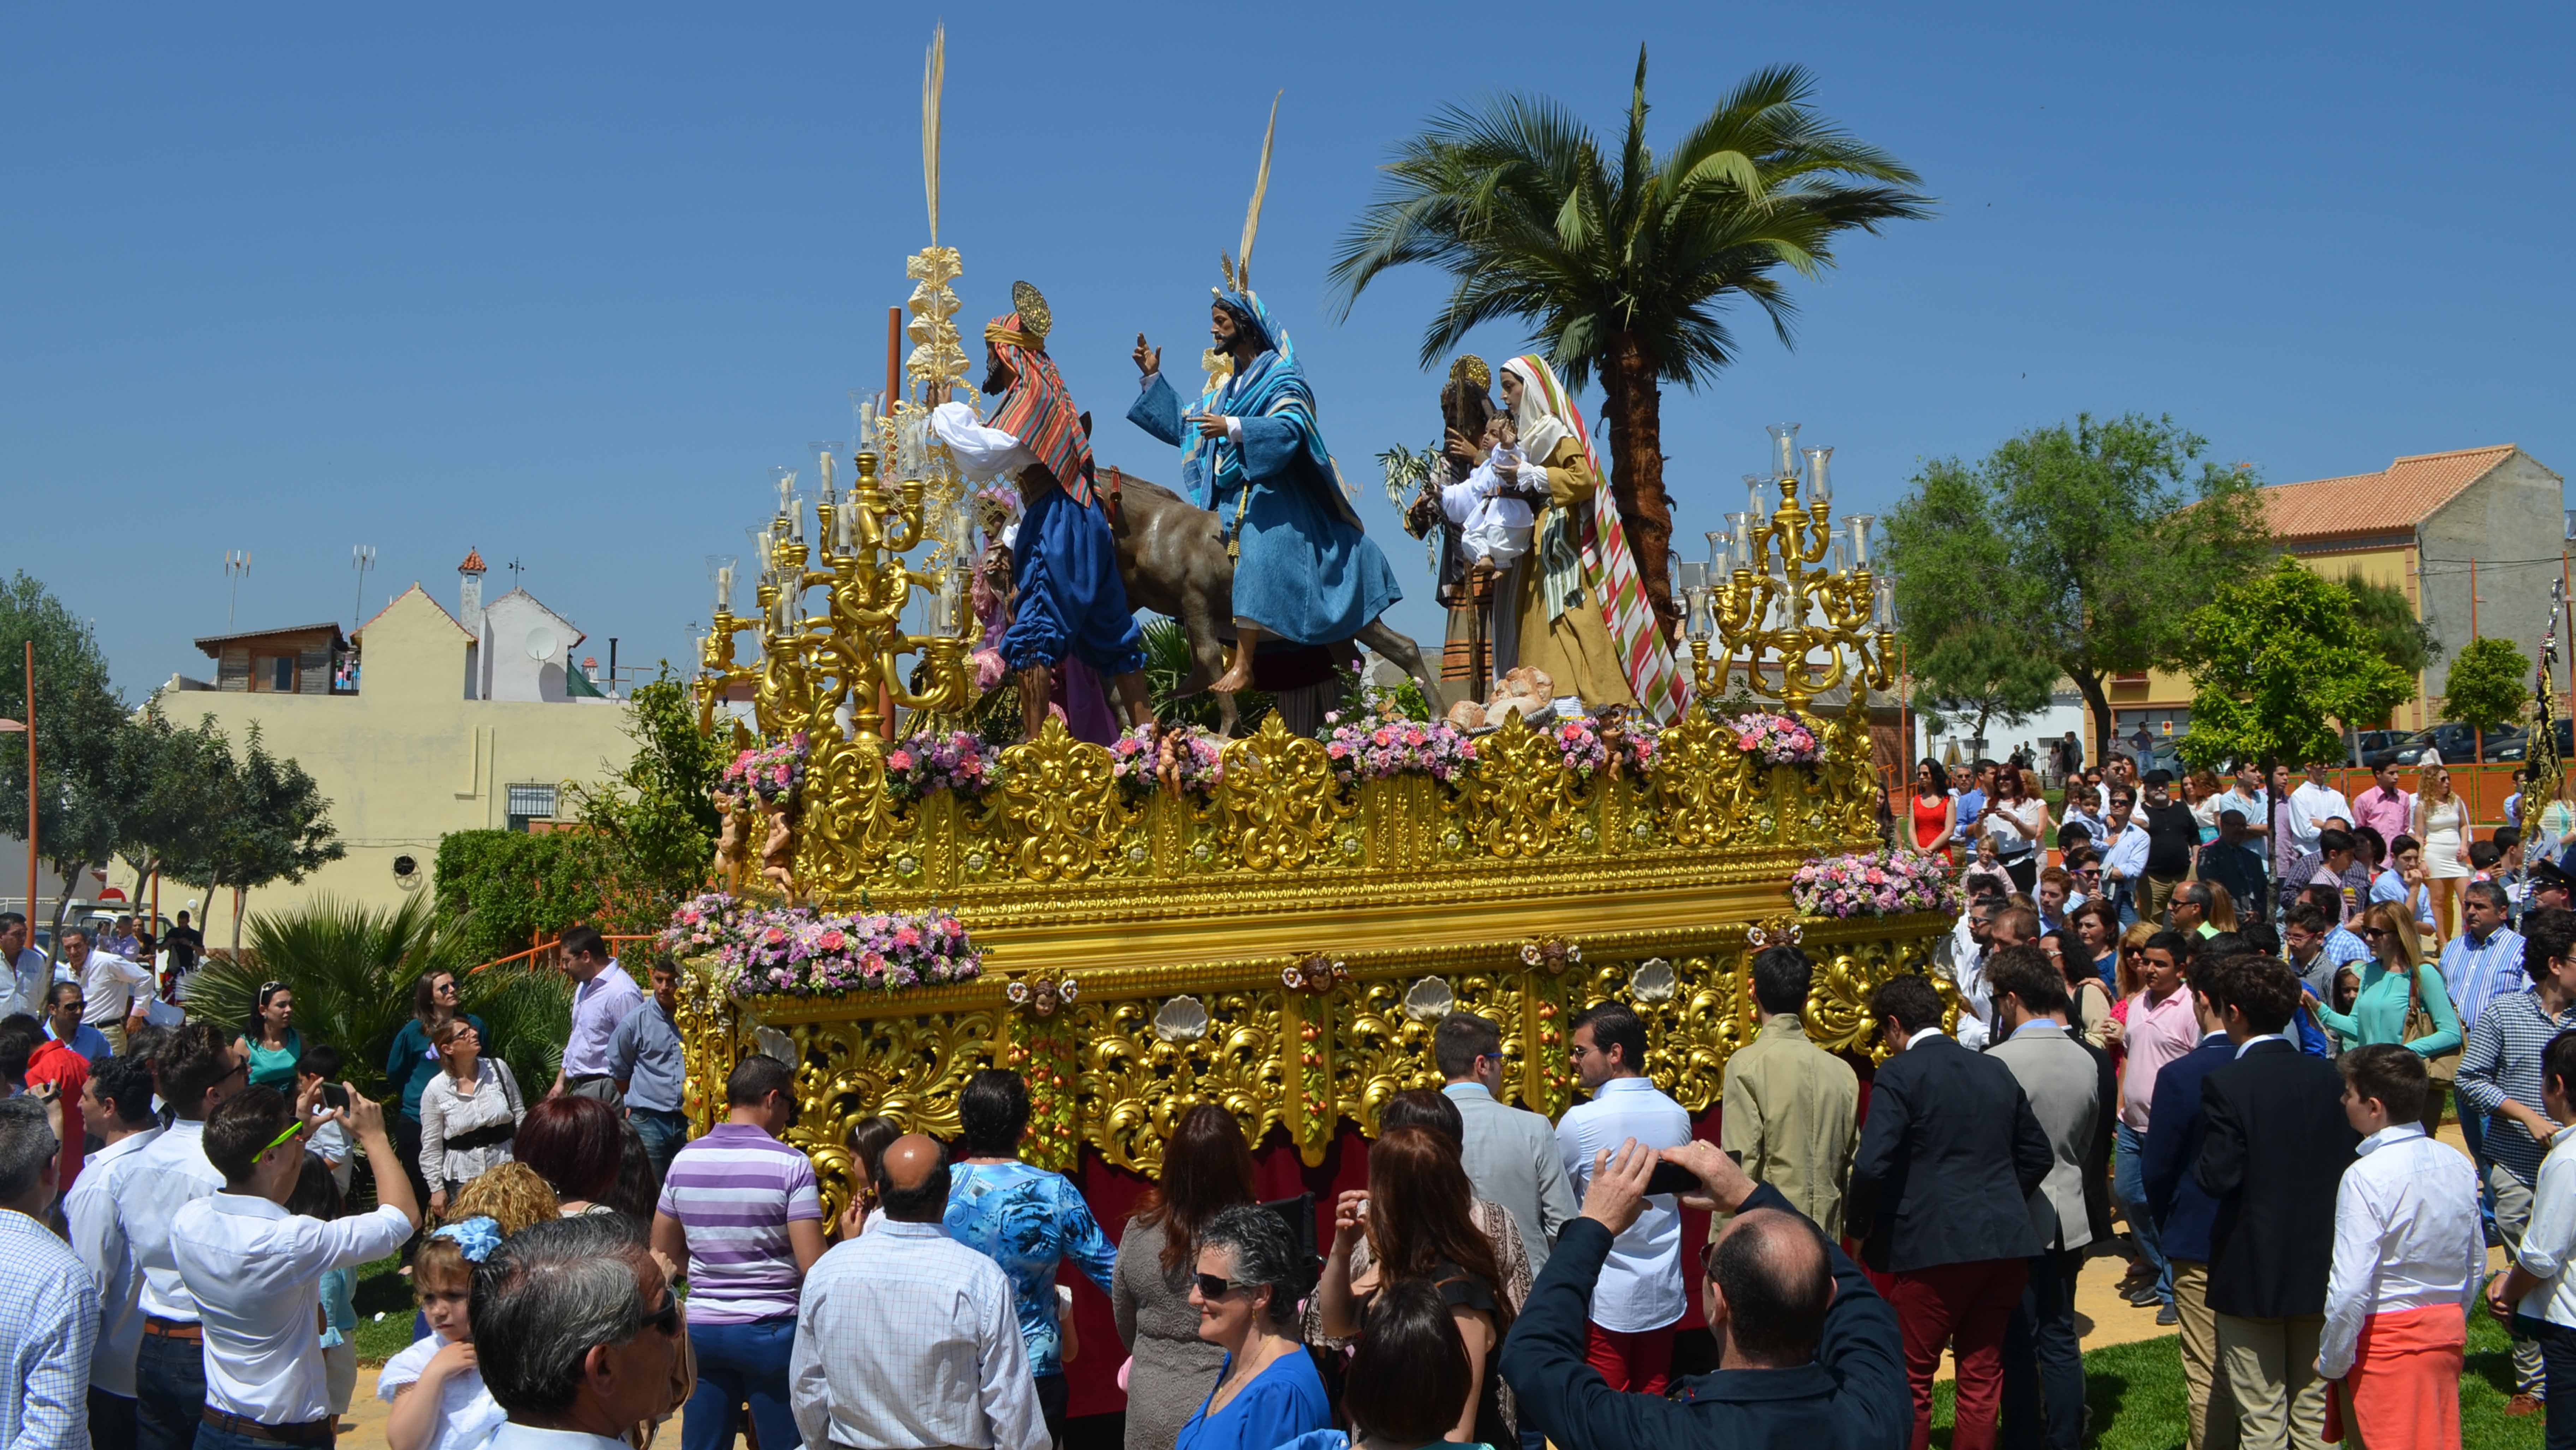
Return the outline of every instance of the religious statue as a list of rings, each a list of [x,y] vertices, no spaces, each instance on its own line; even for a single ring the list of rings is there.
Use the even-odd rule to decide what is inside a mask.
[[[1095,486],[1095,467],[1086,429],[1044,345],[1052,317],[1037,289],[1022,281],[1013,285],[1015,310],[986,325],[988,372],[980,388],[1001,398],[990,423],[977,423],[971,405],[952,401],[933,409],[930,427],[949,447],[963,476],[978,483],[1008,472],[1015,476],[1023,507],[1012,552],[1013,614],[999,645],[1003,667],[1018,674],[1026,736],[1034,740],[1046,721],[1057,670],[1077,660],[1111,681],[1131,727],[1154,723],[1144,684],[1142,640],[1121,578],[1112,527]]]
[[[745,859],[748,812],[741,809],[743,794],[719,787],[711,792],[711,797],[719,813],[721,825],[713,866],[713,875],[728,895],[738,895]]]
[[[1615,508],[1599,496],[1605,480],[1579,411],[1547,363],[1533,353],[1504,364],[1502,397],[1518,432],[1518,479],[1534,492],[1537,514],[1534,548],[1513,573],[1508,591],[1497,607],[1510,613],[1517,663],[1537,667],[1594,711],[1610,705],[1641,706],[1660,720],[1678,719],[1684,700],[1684,684],[1655,618]]]
[[[782,793],[761,802],[760,809],[767,818],[768,828],[762,849],[761,877],[776,887],[787,902],[792,903],[797,899],[797,889],[793,877],[794,836],[790,815],[792,796]]]
[[[1232,605],[1237,646],[1232,662],[1213,688],[1226,693],[1252,685],[1254,654],[1265,639],[1297,647],[1340,646],[1355,638],[1403,595],[1387,559],[1368,537],[1318,427],[1315,401],[1291,341],[1250,288],[1249,263],[1270,163],[1268,137],[1238,259],[1227,259],[1211,311],[1210,384],[1186,418],[1177,395],[1161,373],[1160,352],[1140,332],[1134,352],[1142,389],[1127,417],[1155,438],[1182,447],[1184,484],[1217,515],[1234,567]]]
[[[1491,605],[1500,573],[1471,560],[1461,537],[1463,521],[1452,519],[1444,506],[1446,491],[1465,483],[1476,465],[1471,442],[1482,437],[1496,413],[1489,396],[1490,372],[1482,358],[1466,354],[1455,361],[1441,395],[1445,445],[1432,459],[1421,491],[1405,511],[1405,528],[1416,538],[1427,538],[1437,529],[1440,539],[1436,598],[1448,611],[1440,678],[1451,691],[1468,702],[1483,702],[1493,682],[1513,664],[1507,652],[1497,649]]]

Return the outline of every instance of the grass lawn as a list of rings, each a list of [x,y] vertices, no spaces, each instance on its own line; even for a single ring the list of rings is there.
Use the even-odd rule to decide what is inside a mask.
[[[411,1343],[416,1305],[408,1278],[399,1272],[399,1257],[390,1257],[360,1269],[353,1298],[359,1322],[353,1338],[361,1364],[380,1365]]]
[[[2176,1336],[2103,1348],[2085,1355],[2092,1440],[2102,1450],[2167,1450],[2185,1444],[2186,1400]],[[2462,1391],[2463,1444],[2487,1450],[2536,1450],[2542,1445],[2542,1417],[2506,1418],[2502,1412],[2513,1391],[2509,1343],[2501,1328],[2482,1313],[2472,1319]],[[1934,1445],[1948,1446],[1954,1387],[1946,1382],[1936,1386]]]

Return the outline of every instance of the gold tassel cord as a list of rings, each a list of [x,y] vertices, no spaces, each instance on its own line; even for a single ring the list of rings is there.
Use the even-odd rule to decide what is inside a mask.
[[[944,85],[944,22],[937,26],[926,56],[922,107],[923,167],[930,239],[933,245],[937,245],[940,205],[941,102]]]

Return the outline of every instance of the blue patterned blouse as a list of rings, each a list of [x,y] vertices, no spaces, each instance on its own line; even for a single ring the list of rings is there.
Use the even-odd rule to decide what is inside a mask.
[[[1019,1163],[975,1164],[956,1163],[943,1224],[952,1240],[982,1252],[996,1262],[1013,1285],[1015,1309],[1035,1377],[1062,1373],[1055,1279],[1058,1264],[1068,1258],[1106,1294],[1116,1254],[1077,1189],[1061,1174]]]

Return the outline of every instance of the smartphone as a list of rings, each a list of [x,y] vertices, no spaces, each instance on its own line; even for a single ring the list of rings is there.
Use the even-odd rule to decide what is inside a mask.
[[[1680,1194],[1697,1194],[1700,1190],[1700,1181],[1697,1175],[1681,1165],[1667,1161],[1658,1163],[1652,1171],[1645,1188],[1647,1195]]]
[[[348,1089],[342,1084],[324,1083],[321,1096],[324,1106],[333,1109],[347,1109],[350,1101]]]

